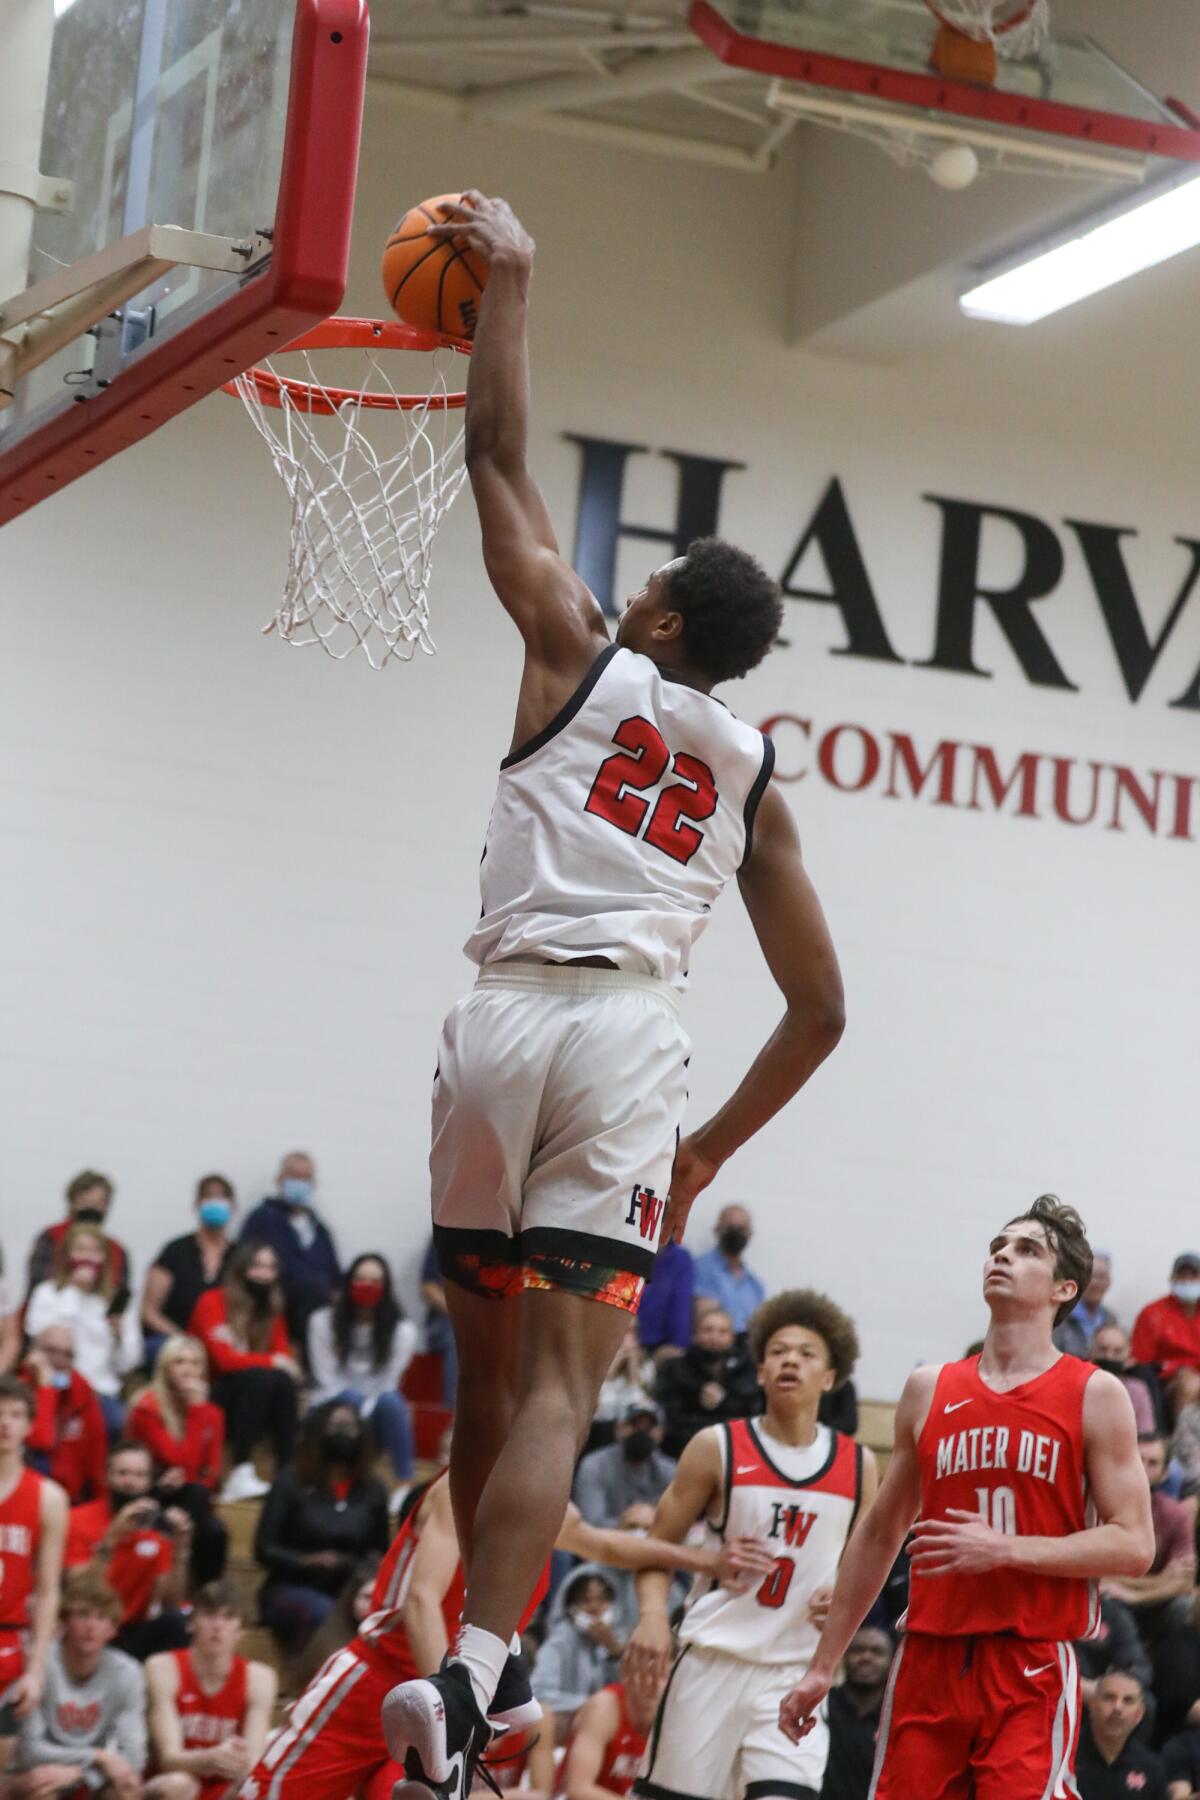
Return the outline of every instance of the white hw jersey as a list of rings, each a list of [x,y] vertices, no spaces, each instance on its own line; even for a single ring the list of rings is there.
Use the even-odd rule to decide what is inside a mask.
[[[725,1488],[724,1512],[719,1522],[705,1521],[713,1543],[744,1537],[761,1539],[776,1558],[770,1574],[739,1592],[715,1585],[708,1577],[696,1581],[679,1634],[682,1643],[721,1652],[750,1663],[809,1665],[821,1632],[808,1617],[809,1602],[818,1590],[832,1585],[861,1501],[862,1451],[852,1439],[818,1425],[815,1443],[802,1451],[775,1443],[754,1420],[736,1420],[717,1428],[722,1453]]]
[[[464,949],[480,965],[516,957],[560,962],[601,955],[620,968],[684,985],[692,946],[723,887],[749,854],[754,814],[773,767],[773,746],[758,730],[738,720],[719,700],[665,677],[648,657],[614,645],[602,652],[568,703],[545,729],[503,761],[481,868],[482,915]]]

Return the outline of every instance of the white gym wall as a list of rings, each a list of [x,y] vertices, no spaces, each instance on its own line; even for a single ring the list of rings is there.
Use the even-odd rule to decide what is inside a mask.
[[[942,739],[991,747],[1005,772],[1024,750],[1078,759],[1072,803],[1086,810],[1090,762],[1200,776],[1198,713],[1173,707],[1200,665],[1200,592],[1190,598],[1137,704],[1130,701],[1068,518],[1136,528],[1125,551],[1151,641],[1189,567],[1177,538],[1197,531],[1190,383],[1170,347],[1191,311],[1194,262],[1185,260],[1028,333],[982,329],[899,367],[817,358],[787,342],[797,288],[820,272],[790,266],[784,220],[805,202],[803,154],[769,180],[516,130],[468,130],[374,97],[369,107],[348,310],[378,309],[377,251],[394,216],[419,196],[472,182],[509,195],[536,235],[533,462],[570,553],[581,463],[565,431],[743,461],[725,480],[720,528],[781,573],[830,478],[839,477],[898,664],[834,655],[846,633],[834,606],[789,601],[786,648],[725,697],[746,718],[794,715],[777,738],[787,789],[844,966],[850,1023],[834,1059],[697,1204],[689,1242],[704,1250],[721,1199],[746,1200],[758,1222],[752,1260],[769,1282],[820,1284],[853,1309],[863,1332],[862,1392],[892,1397],[915,1360],[954,1355],[983,1328],[978,1271],[991,1230],[1047,1187],[1076,1203],[1116,1262],[1115,1302],[1124,1316],[1162,1288],[1171,1256],[1197,1238],[1192,1124],[1200,1043],[1195,946],[1200,845],[1170,835],[1175,789],[1163,786],[1157,834],[1127,802],[1112,831],[1110,786],[1091,825],[1059,822],[1045,789],[1036,820],[919,797],[887,798],[889,732],[908,733],[924,763]],[[234,403],[219,395],[4,531],[0,852],[8,941],[0,1020],[0,1214],[5,1258],[14,1276],[74,1171],[91,1164],[117,1181],[114,1228],[132,1248],[138,1278],[161,1241],[186,1227],[194,1179],[212,1167],[230,1173],[246,1206],[266,1192],[280,1151],[305,1146],[318,1158],[322,1206],[344,1254],[382,1246],[409,1285],[427,1234],[426,1115],[440,1019],[473,974],[459,950],[477,910],[477,862],[520,669],[517,638],[485,585],[469,495],[438,544],[433,602],[439,657],[379,674],[259,637],[282,580],[287,511],[263,450]],[[941,526],[929,493],[1037,514],[1064,543],[1063,582],[1033,610],[1077,692],[1031,686],[986,608],[979,608],[975,656],[991,680],[911,666],[933,653]],[[775,1022],[779,1005],[734,892],[697,949],[686,1019],[694,1039],[692,1123],[726,1096]],[[839,792],[817,770],[817,741],[836,724],[860,726],[881,745],[883,772],[862,793]],[[624,517],[667,526],[675,504],[671,466],[650,455],[630,462]],[[983,578],[1002,587],[1019,573],[1014,537],[999,523],[985,539]],[[654,545],[626,543],[619,570],[632,586],[660,556]],[[835,768],[848,781],[860,750],[844,735]],[[801,572],[812,589],[826,580],[815,552]]]

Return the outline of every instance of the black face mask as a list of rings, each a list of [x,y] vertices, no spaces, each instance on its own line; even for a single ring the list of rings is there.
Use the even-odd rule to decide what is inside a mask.
[[[1125,1372],[1125,1364],[1111,1358],[1093,1358],[1094,1366],[1113,1375],[1120,1376]]]
[[[627,1459],[638,1464],[646,1462],[652,1454],[656,1446],[652,1431],[640,1429],[629,1434],[623,1441],[623,1450]]]
[[[729,1227],[721,1231],[718,1237],[718,1245],[722,1252],[730,1258],[739,1257],[746,1248],[749,1241],[749,1234],[741,1228]]]
[[[75,1212],[73,1216],[73,1222],[97,1225],[103,1224],[106,1215],[103,1210],[97,1207],[85,1207]]]
[[[359,1443],[358,1435],[350,1431],[330,1431],[325,1434],[322,1443],[322,1449],[325,1460],[331,1462],[352,1463],[357,1455]]]
[[[245,1287],[256,1309],[263,1311],[268,1310],[270,1306],[274,1282],[260,1278],[246,1276],[244,1283]]]

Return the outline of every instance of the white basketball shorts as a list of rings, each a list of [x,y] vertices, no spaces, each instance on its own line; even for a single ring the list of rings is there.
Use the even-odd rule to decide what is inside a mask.
[[[677,1658],[662,1699],[633,1792],[650,1800],[802,1800],[820,1795],[829,1748],[828,1727],[823,1710],[814,1729],[795,1747],[785,1738],[778,1725],[779,1704],[803,1673],[798,1664],[758,1664],[697,1646],[686,1646]]]
[[[541,1287],[575,1292],[635,1312],[658,1242],[683,1107],[690,1043],[680,1023],[675,993],[658,979],[619,970],[507,962],[483,968],[473,990],[456,1005],[444,1024],[434,1088],[431,1175],[435,1243],[443,1276],[478,1293],[502,1297]]]

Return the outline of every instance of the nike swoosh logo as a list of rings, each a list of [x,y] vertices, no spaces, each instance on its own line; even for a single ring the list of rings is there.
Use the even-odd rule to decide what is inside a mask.
[[[968,1404],[972,1403],[970,1398],[954,1403],[948,1403],[944,1405],[944,1413],[949,1414]]]
[[[1023,1672],[1026,1678],[1030,1678],[1047,1671],[1056,1665],[1048,1664],[1033,1668],[1025,1667]]]
[[[758,1465],[749,1465],[744,1467],[740,1466],[736,1468],[736,1474],[740,1475],[747,1473],[754,1472],[757,1466]]]

